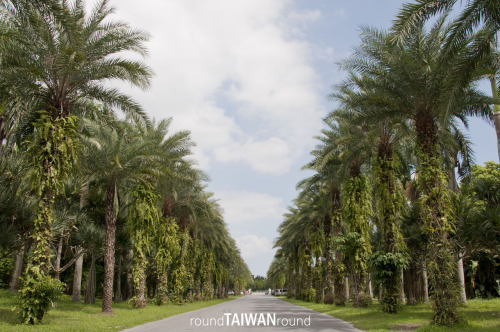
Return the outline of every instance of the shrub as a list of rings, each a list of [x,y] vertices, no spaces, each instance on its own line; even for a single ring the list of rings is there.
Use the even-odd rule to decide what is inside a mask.
[[[60,281],[47,276],[38,281],[32,278],[23,280],[23,286],[19,292],[18,301],[18,307],[20,310],[21,321],[26,324],[34,324],[41,323],[44,316],[56,299],[61,295],[65,285]]]
[[[372,302],[372,299],[370,295],[364,292],[362,292],[353,298],[353,307],[361,307],[365,308],[369,306]]]
[[[315,302],[316,292],[314,288],[310,288],[306,290],[305,290],[303,294],[303,297],[304,301],[309,302]]]
[[[9,283],[10,280],[12,276],[12,272],[14,268],[14,260],[12,257],[8,257],[1,260],[0,261],[0,288],[4,288],[8,287]]]

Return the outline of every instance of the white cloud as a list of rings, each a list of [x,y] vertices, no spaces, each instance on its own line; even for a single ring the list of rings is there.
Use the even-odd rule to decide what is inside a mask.
[[[321,18],[321,12],[318,10],[306,10],[302,11],[294,11],[290,13],[288,17],[293,20],[296,21],[306,22],[309,21],[315,21]]]
[[[272,242],[269,238],[252,234],[245,234],[247,235],[237,236],[235,239],[237,245],[241,252],[242,256],[245,260],[253,258],[259,256],[266,256],[270,255],[273,251],[272,246],[273,246]]]
[[[231,162],[244,161],[251,165],[252,168],[263,173],[269,173],[278,175],[286,173],[291,168],[292,160],[290,157],[290,151],[289,144],[285,141],[278,138],[272,137],[264,141],[248,141],[242,144],[237,143],[230,145],[220,147],[215,149],[215,153],[217,160],[224,162]]]
[[[259,172],[277,174],[289,171],[290,165],[313,146],[313,137],[321,127],[321,119],[325,111],[321,107],[322,96],[318,96],[319,79],[311,66],[310,45],[302,40],[300,35],[291,39],[287,29],[293,27],[300,30],[304,22],[314,21],[322,15],[317,11],[289,11],[291,2],[286,0],[249,0],[177,1],[171,0],[138,2],[130,0],[114,0],[117,16],[136,28],[149,32],[152,37],[148,45],[150,56],[146,61],[155,72],[151,90],[143,93],[124,87],[129,93],[137,98],[149,114],[158,118],[173,116],[173,130],[191,130],[193,138],[199,146],[195,151],[202,168],[209,167],[215,154],[217,161],[247,163]],[[229,158],[227,154],[239,149],[246,150],[252,157],[237,156]],[[264,158],[270,158],[271,163],[263,163]]]
[[[273,196],[266,193],[258,193],[239,190],[231,190],[227,191],[217,191],[216,195],[224,209],[224,219],[230,226],[243,223],[250,223],[263,220],[268,222],[272,221],[278,224],[281,222],[283,213],[286,212],[282,198]]]

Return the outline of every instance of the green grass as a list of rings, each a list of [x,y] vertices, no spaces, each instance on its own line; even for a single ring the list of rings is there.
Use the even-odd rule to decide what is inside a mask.
[[[345,307],[337,307],[333,305],[329,305],[312,303],[296,300],[285,299],[286,301],[330,315],[352,323],[356,327],[365,331],[438,331],[442,332],[455,331],[500,331],[500,299],[485,300],[477,299],[467,301],[469,302],[460,308],[460,315],[461,323],[451,327],[441,327],[431,324],[432,314],[432,309],[431,304],[408,305],[403,307],[402,310],[395,315],[386,314],[382,312],[377,301],[374,301],[372,305],[368,308],[353,308],[350,303]]]
[[[42,325],[32,326],[23,325],[19,324],[17,313],[15,307],[16,295],[6,290],[0,289],[0,331],[109,331],[118,331],[148,322],[199,309],[217,304],[233,299],[234,297],[227,299],[220,299],[190,303],[180,306],[175,305],[159,306],[149,303],[147,307],[143,309],[133,309],[130,303],[125,302],[113,304],[114,316],[101,315],[101,302],[96,301],[96,305],[85,305],[71,302],[71,297],[65,295],[57,301],[57,307],[49,311],[44,318]]]

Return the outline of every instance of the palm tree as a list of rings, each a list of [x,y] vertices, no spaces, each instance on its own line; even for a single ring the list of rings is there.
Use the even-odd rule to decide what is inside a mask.
[[[454,259],[452,255],[449,234],[452,224],[448,211],[449,205],[443,164],[439,150],[440,130],[446,131],[453,118],[460,120],[467,115],[487,115],[489,111],[489,99],[473,87],[471,78],[467,81],[454,79],[453,71],[462,60],[461,55],[466,53],[469,40],[465,40],[455,48],[456,54],[443,47],[445,39],[451,27],[445,25],[445,18],[440,18],[427,34],[421,25],[414,30],[410,39],[401,44],[387,43],[388,37],[386,33],[379,31],[365,30],[362,36],[362,44],[355,54],[356,59],[345,68],[373,78],[372,90],[377,92],[377,97],[371,101],[386,107],[369,108],[368,113],[375,121],[390,117],[398,121],[411,123],[415,131],[416,145],[419,162],[417,166],[418,186],[421,193],[420,203],[422,207],[424,225],[428,232],[429,273],[434,292],[435,312],[434,321],[439,324],[453,324],[456,320],[456,307],[457,303]],[[450,86],[455,93],[450,96]]]
[[[446,39],[446,48],[456,48],[466,39],[473,35],[474,39],[473,47],[469,54],[469,58],[454,70],[458,79],[466,73],[485,64],[490,68],[485,74],[490,79],[494,107],[493,111],[494,121],[497,137],[498,156],[500,161],[500,120],[499,77],[500,71],[498,49],[498,33],[500,29],[500,5],[498,0],[468,0],[465,7],[455,21]],[[406,3],[394,23],[395,39],[400,42],[411,36],[413,29],[437,14],[447,12],[456,6],[457,0],[419,0],[414,3]]]
[[[128,220],[130,227],[134,252],[134,259],[133,276],[135,283],[136,297],[135,295],[134,307],[143,309],[146,305],[145,291],[146,285],[146,270],[148,261],[147,254],[149,254],[155,233],[155,229],[157,229],[160,222],[160,214],[157,208],[158,196],[154,191],[153,187],[149,181],[138,185],[133,189],[131,194],[132,198],[130,207]]]
[[[374,142],[363,122],[350,122],[347,116],[338,110],[330,114],[332,120],[337,124],[329,127],[338,132],[330,136],[338,137],[336,141],[331,143],[342,155],[340,159],[344,169],[344,174],[342,188],[342,216],[347,226],[348,234],[345,236],[355,236],[358,240],[351,242],[353,246],[346,257],[349,263],[353,292],[353,305],[357,307],[365,305],[365,290],[368,284],[368,260],[371,254],[371,227],[370,220],[372,212],[370,184],[361,167],[368,162],[370,153],[369,142]]]
[[[309,230],[308,234],[303,238],[306,238],[310,249],[311,257],[315,263],[313,269],[313,286],[315,293],[315,301],[318,303],[323,301],[324,284],[327,292],[325,295],[331,301],[333,298],[333,292],[331,280],[331,259],[332,252],[331,248],[332,242],[331,233],[331,225],[332,221],[329,212],[329,197],[321,183],[313,181],[318,177],[314,177],[301,181],[296,187],[302,189],[297,199],[297,203],[300,208],[299,216],[307,222]],[[325,266],[323,267],[322,256],[325,260]],[[325,277],[323,281],[323,273]]]
[[[23,269],[23,260],[25,252],[29,249],[28,235],[32,227],[32,212],[37,203],[37,199],[31,192],[29,187],[24,179],[18,176],[27,171],[28,166],[23,155],[20,151],[6,151],[0,160],[0,185],[3,189],[0,193],[0,246],[3,257],[7,257],[16,252],[15,257],[15,267],[12,274],[12,278],[10,288],[11,292],[17,292],[20,284],[20,279]]]
[[[330,256],[330,250],[334,250],[333,272],[334,270],[333,281],[334,296],[333,301],[336,305],[345,305],[346,298],[344,281],[345,273],[344,256],[337,242],[333,241],[334,238],[340,238],[343,233],[343,228],[341,208],[341,185],[345,175],[340,156],[341,151],[337,143],[340,137],[337,125],[328,118],[324,120],[327,127],[322,130],[322,135],[315,138],[321,142],[311,154],[314,156],[314,160],[305,167],[316,170],[319,173],[312,178],[313,181],[319,181],[323,182],[330,202],[328,215],[331,219],[331,225],[332,229],[328,230],[329,223],[327,224],[325,219],[325,241],[326,245],[325,250],[327,255]],[[329,277],[328,258],[327,261],[325,299],[325,303],[330,303]],[[333,249],[328,247],[333,244]]]
[[[0,48],[2,59],[0,70],[3,82],[8,92],[7,103],[12,106],[8,118],[13,119],[12,113],[19,115],[13,124],[17,129],[17,135],[20,139],[34,128],[33,142],[29,151],[35,160],[34,172],[40,192],[41,200],[33,234],[34,249],[29,259],[26,280],[41,279],[48,274],[50,251],[49,245],[51,233],[51,213],[54,198],[60,183],[67,174],[72,163],[76,128],[74,115],[81,116],[98,110],[93,105],[97,102],[109,107],[117,107],[133,116],[143,115],[141,107],[127,96],[103,83],[109,79],[118,79],[143,88],[149,84],[150,70],[142,63],[123,59],[116,55],[125,50],[145,55],[143,44],[147,39],[147,35],[139,31],[133,31],[127,24],[104,22],[112,11],[105,0],[97,4],[90,14],[86,15],[83,1],[76,1],[71,4],[66,0],[46,2],[2,1],[0,7],[8,36],[1,39]],[[30,310],[26,306],[35,296],[29,289],[31,284],[25,283],[25,314]],[[42,313],[40,318],[28,314],[24,316],[31,324],[41,320]]]
[[[175,182],[180,166],[186,164],[184,158],[191,153],[190,148],[193,144],[189,136],[189,132],[179,132],[167,137],[170,119],[154,123],[138,127],[141,133],[141,139],[148,143],[150,148],[156,151],[150,153],[152,175],[147,178],[132,191],[132,203],[129,210],[129,220],[133,239],[134,253],[134,280],[138,280],[136,287],[137,292],[135,307],[143,308],[146,304],[144,292],[145,288],[147,259],[146,254],[150,252],[150,248],[158,234],[155,234],[155,230],[162,230],[163,234],[157,243],[158,245],[156,259],[160,267],[160,276],[164,293],[163,297],[166,293],[167,281],[167,268],[173,258],[167,250],[172,250],[176,248],[176,230],[173,234],[167,233],[172,230],[172,221],[166,218],[160,218],[161,212],[156,206],[160,198],[156,191],[164,191],[169,184]],[[154,189],[152,183],[156,184]]]
[[[500,12],[498,0],[468,0],[465,8],[455,22],[449,37],[449,41],[457,41],[463,38],[465,34],[471,33],[476,28],[483,26],[489,26],[496,34],[500,29]],[[447,12],[453,8],[458,0],[418,0],[413,3],[405,3],[401,11],[398,15],[393,28],[397,33],[396,37],[400,38],[401,40],[410,36],[414,27],[427,20],[434,15]]]
[[[314,276],[314,268],[318,271],[319,265],[313,268],[313,256],[319,260],[321,255],[323,238],[321,227],[323,220],[320,212],[321,208],[318,204],[321,201],[312,188],[312,190],[302,192],[294,202],[295,206],[289,208],[289,212],[284,215],[284,220],[279,228],[280,236],[276,241],[274,247],[280,247],[282,258],[287,258],[290,264],[288,268],[290,295],[309,302],[319,298],[319,295],[322,291],[320,284],[315,286],[319,287],[318,292],[313,288]]]
[[[147,176],[154,175],[154,162],[152,157],[157,150],[147,140],[141,139],[141,134],[133,125],[127,122],[116,122],[116,128],[103,127],[97,122],[85,121],[85,130],[89,136],[81,138],[86,149],[82,164],[87,173],[91,176],[92,180],[104,186],[105,190],[106,211],[105,215],[106,227],[105,250],[105,269],[103,297],[103,313],[112,313],[113,280],[114,272],[115,248],[116,218],[116,211],[119,204],[119,191],[129,184],[137,183]]]
[[[142,88],[148,87],[151,74],[150,69],[141,62],[128,60],[120,57],[119,53],[129,51],[143,55],[147,54],[143,43],[148,39],[147,34],[137,30],[133,30],[124,22],[107,22],[108,17],[115,10],[108,5],[108,0],[101,0],[90,13],[85,13],[85,3],[80,0],[70,3],[66,0],[50,1],[50,10],[36,2],[28,1],[2,1],[0,8],[9,30],[8,38],[2,38],[2,77],[9,90],[9,98],[22,99],[23,109],[18,120],[18,127],[29,125],[37,115],[31,112],[46,110],[55,119],[73,114],[83,116],[90,112],[99,112],[94,103],[101,103],[108,109],[117,107],[132,116],[144,115],[141,107],[129,97],[103,83],[107,80],[120,80]]]
[[[298,210],[295,208],[289,207],[289,212],[284,214],[284,219],[278,229],[280,235],[275,243],[274,248],[278,248],[275,258],[282,258],[286,260],[285,264],[287,264],[288,294],[288,298],[294,298],[301,292],[298,288],[299,280],[298,256],[299,241],[301,241],[302,235],[299,227],[297,227],[297,218]],[[268,277],[274,273],[268,272]]]
[[[348,79],[335,87],[335,92],[331,95],[342,104],[343,110],[334,112],[333,116],[340,118],[344,121],[363,124],[366,140],[356,139],[357,143],[367,156],[374,178],[373,185],[377,227],[382,236],[381,252],[375,254],[376,260],[371,260],[382,266],[376,266],[376,272],[383,285],[384,294],[382,298],[383,312],[396,313],[398,308],[401,291],[401,284],[400,271],[403,267],[405,260],[405,249],[400,226],[401,216],[405,203],[402,184],[397,178],[396,169],[396,163],[406,163],[399,150],[406,145],[412,133],[407,123],[395,121],[388,116],[384,118],[380,116],[374,122],[370,115],[370,108],[380,108],[379,113],[384,114],[386,105],[377,103],[377,91],[372,89],[375,78],[365,76],[361,77],[351,73]],[[359,60],[354,57],[343,60],[340,67],[347,67]],[[375,146],[368,143],[375,142]]]

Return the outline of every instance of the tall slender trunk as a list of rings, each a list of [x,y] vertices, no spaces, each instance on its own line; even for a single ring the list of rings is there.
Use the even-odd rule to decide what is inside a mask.
[[[80,194],[79,207],[82,211],[87,201],[87,199],[89,188],[89,184],[87,183],[82,183],[81,186],[80,190]]]
[[[406,303],[406,298],[407,298],[405,293],[404,284],[404,270],[402,267],[400,270],[400,290],[400,300],[402,304]]]
[[[353,307],[367,306],[366,295],[366,290],[368,271],[368,261],[372,252],[370,240],[370,231],[369,216],[371,212],[371,199],[367,179],[361,172],[362,161],[357,159],[351,162],[349,178],[345,184],[346,202],[343,207],[343,216],[346,220],[349,232],[355,233],[358,239],[355,246],[349,255],[352,286]]]
[[[197,277],[196,284],[196,291],[195,298],[197,301],[201,301],[202,300],[201,291],[201,280],[198,278]],[[239,293],[239,290],[238,291]],[[236,291],[235,292],[236,294]]]
[[[491,75],[490,78],[491,87],[492,91],[492,96],[495,102],[494,105],[493,112],[494,118],[494,122],[497,139],[497,146],[499,162],[500,162],[500,101],[498,92],[497,88],[497,84],[495,75]]]
[[[104,272],[103,295],[102,312],[108,314],[113,314],[112,308],[113,286],[114,275],[115,253],[115,239],[116,225],[115,206],[116,182],[112,181],[108,186],[106,196],[106,217],[105,215],[106,223],[105,243],[104,264]]]
[[[91,255],[91,263],[87,280],[84,302],[86,304],[95,304],[96,282],[96,270],[95,266],[96,256],[94,252],[92,252]]]
[[[400,231],[398,223],[398,216],[403,205],[402,201],[403,193],[395,174],[393,153],[390,141],[390,135],[387,135],[388,130],[386,126],[382,126],[376,164],[374,168],[375,178],[375,192],[378,220],[381,229],[382,237],[382,247],[385,255],[399,253],[403,242],[403,238]],[[381,305],[384,312],[396,314],[398,310],[402,298],[400,293],[403,292],[402,287],[401,275],[396,264],[388,264],[383,268],[387,270],[387,276],[382,280],[383,292]]]
[[[422,207],[422,217],[428,238],[427,248],[429,280],[433,290],[432,294],[434,314],[433,321],[439,325],[451,325],[457,321],[457,307],[459,303],[458,285],[456,275],[456,264],[454,254],[452,250],[453,246],[449,237],[448,229],[452,227],[450,223],[451,217],[448,212],[449,200],[446,175],[443,169],[441,156],[438,150],[438,144],[437,125],[432,113],[426,108],[417,113],[415,124],[417,136],[417,141],[420,157],[418,185],[422,194],[419,202]]]
[[[54,270],[54,278],[58,280],[60,280],[60,267],[62,254],[63,242],[63,237],[62,235],[59,241],[56,253],[55,263]]]
[[[457,267],[457,271],[460,293],[460,302],[463,304],[467,303],[467,300],[465,288],[465,281],[463,265],[463,260],[459,248],[456,254]],[[454,167],[449,170],[449,181],[448,188],[452,191],[457,194],[459,193],[459,187],[456,178]],[[454,158],[452,163],[455,163],[456,158]]]
[[[168,302],[168,271],[165,269],[160,277],[159,285],[159,289],[158,291],[162,305],[166,305]]]
[[[345,269],[343,259],[344,259],[342,251],[339,249],[338,244],[332,247],[335,258],[333,262],[333,281],[332,279],[333,301],[336,306],[345,306],[346,296],[344,283]],[[333,185],[331,189],[332,209],[331,213],[332,223],[332,237],[340,237],[342,233],[341,204],[340,189],[337,185]],[[327,296],[325,295],[325,301]]]
[[[133,294],[133,276],[130,268],[127,268],[126,288],[126,300],[132,298]]]
[[[134,276],[136,296],[136,301],[134,305],[135,308],[144,308],[146,305],[146,298],[145,294],[146,284],[146,260],[142,253],[137,253],[134,256],[137,260],[134,265]]]
[[[122,262],[123,258],[121,254],[118,257],[117,273],[116,284],[115,298],[115,302],[120,302],[123,300],[122,293],[121,281],[122,267]]]
[[[428,281],[427,270],[427,269],[425,258],[422,263],[422,271],[423,287],[424,299],[424,303],[428,303],[429,301]]]
[[[457,267],[457,271],[460,288],[460,300],[462,304],[468,303],[467,302],[467,298],[465,288],[465,280],[463,263],[463,259],[460,253],[458,253]]]
[[[367,289],[368,287],[368,292],[371,299],[373,299],[374,295],[373,292],[372,283],[372,279],[370,275],[369,274]]]
[[[79,303],[81,302],[81,297],[82,275],[84,258],[84,254],[81,254],[76,260],[74,264],[74,274],[72,296],[72,301]],[[88,183],[81,184],[80,193],[79,207],[80,211],[84,208],[86,201],[88,193],[89,188]],[[77,250],[77,252],[84,250],[80,247]]]
[[[73,282],[72,297],[72,301],[75,302],[80,303],[81,301],[81,288],[82,276],[83,262],[84,256],[82,253],[76,260],[74,264],[74,275]]]
[[[5,116],[2,112],[2,114],[0,114],[0,156],[4,155],[3,154],[3,143],[5,136]],[[3,107],[2,108],[0,111],[5,111],[5,108]]]
[[[305,300],[311,303],[314,299],[310,298],[310,293],[309,293],[313,286],[313,270],[312,263],[311,248],[309,247],[309,243],[305,242],[304,244],[305,248],[304,251],[304,255],[302,267],[304,276],[304,284],[303,289],[308,292],[306,293],[308,297],[303,300]],[[282,285],[277,285],[280,286]]]
[[[333,256],[332,247],[332,218],[330,214],[326,212],[324,219],[324,223],[325,249],[324,258],[325,256],[325,263],[324,267],[325,271],[324,286],[324,304],[333,304],[334,300],[332,275],[332,254]]]
[[[349,298],[350,294],[350,290],[349,279],[347,276],[344,279],[344,291],[346,298]]]
[[[19,278],[21,275],[23,267],[23,261],[25,248],[23,244],[19,249],[16,254],[15,261],[14,269],[12,275],[12,279],[10,285],[10,291],[13,292],[17,292],[19,288],[20,282]]]
[[[295,253],[289,256],[288,273],[289,277],[288,278],[288,292],[287,297],[290,298],[295,298],[295,293],[296,283],[295,276],[296,278],[295,267]]]
[[[315,302],[320,304],[323,300],[323,282],[322,273],[323,269],[320,257],[316,257],[316,260],[315,265],[313,269],[313,283],[315,291]]]

